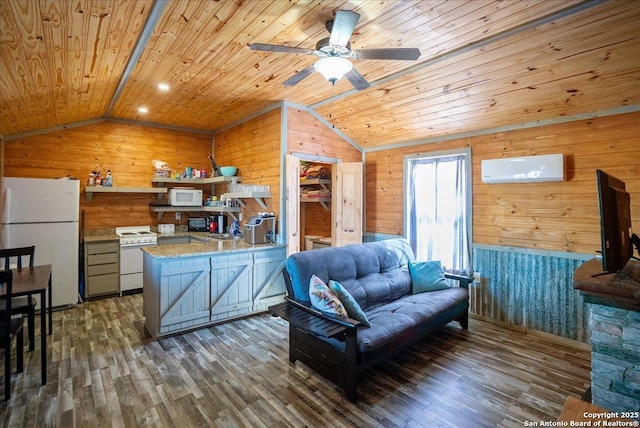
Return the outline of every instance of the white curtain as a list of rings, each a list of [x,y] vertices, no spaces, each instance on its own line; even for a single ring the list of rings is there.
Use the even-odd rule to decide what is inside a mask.
[[[418,260],[439,260],[445,268],[461,271],[471,272],[470,235],[470,194],[467,165],[469,153],[462,153],[451,155],[413,158],[409,160],[407,166],[407,236]]]

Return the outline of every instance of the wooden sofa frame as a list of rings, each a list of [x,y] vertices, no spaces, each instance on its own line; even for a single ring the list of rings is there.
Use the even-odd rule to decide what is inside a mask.
[[[344,389],[348,399],[353,402],[357,402],[357,378],[360,373],[387,359],[392,355],[424,338],[428,334],[444,326],[434,325],[416,335],[400,335],[392,341],[381,348],[365,353],[358,353],[357,334],[359,322],[350,318],[340,319],[317,310],[310,305],[308,306],[289,297],[293,296],[291,280],[287,271],[283,269],[287,292],[285,302],[269,307],[271,312],[289,322],[289,359],[292,364],[299,360],[315,371]],[[445,272],[445,278],[457,280],[460,286],[467,289],[474,277]],[[464,330],[468,329],[468,308],[454,317]]]

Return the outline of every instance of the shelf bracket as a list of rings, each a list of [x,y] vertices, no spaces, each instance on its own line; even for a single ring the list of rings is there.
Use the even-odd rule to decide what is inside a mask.
[[[262,198],[255,197],[254,199],[255,199],[262,208],[266,210],[267,209],[267,205],[265,203]]]

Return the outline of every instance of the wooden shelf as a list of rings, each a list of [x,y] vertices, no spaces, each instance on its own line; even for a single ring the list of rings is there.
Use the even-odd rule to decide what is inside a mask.
[[[226,193],[222,195],[228,199],[237,199],[242,208],[246,208],[246,204],[241,199],[251,199],[251,198],[255,199],[258,203],[263,209],[268,209],[263,199],[272,197],[270,192],[250,192],[246,193]]]
[[[218,207],[205,206],[199,207],[200,206],[188,207],[166,206],[153,206],[153,204],[150,208],[152,212],[156,212],[158,216],[157,218],[160,219],[163,217],[164,213],[171,212],[200,212],[221,213],[225,213],[230,214],[236,221],[237,219],[236,213],[241,212],[241,208],[237,207],[228,207],[224,206]]]
[[[158,200],[160,200],[161,196],[167,193],[168,189],[163,187],[166,184],[178,184],[203,185],[230,182],[234,181],[241,182],[241,177],[237,176],[231,177],[220,176],[216,177],[211,177],[203,179],[178,179],[166,177],[153,177],[151,182],[158,185],[154,187],[118,187],[96,186],[86,186],[86,201],[91,201],[94,193],[145,193],[158,194]]]
[[[301,186],[312,185],[320,185],[324,188],[327,188],[324,186],[330,185],[331,183],[331,179],[312,178],[310,179],[305,178],[305,179],[300,180],[300,184]]]
[[[305,197],[301,196],[300,198],[300,202],[303,203],[320,203],[324,209],[328,211],[330,206],[326,205],[331,202],[331,196],[325,197]]]
[[[152,183],[158,184],[160,187],[166,184],[180,184],[201,185],[222,183],[235,181],[240,182],[242,177],[236,176],[231,177],[221,176],[211,177],[202,179],[192,178],[181,178],[177,179],[168,177],[152,177]]]
[[[331,179],[321,178],[306,178],[300,180],[300,186],[303,187],[304,186],[319,185],[322,189],[330,191]],[[331,195],[319,197],[306,197],[302,195],[300,197],[300,202],[303,203],[313,202],[314,203],[320,203],[324,210],[329,211],[330,209],[327,204],[331,202]]]
[[[166,188],[148,187],[117,187],[95,186],[87,186],[85,190],[86,194],[86,201],[91,201],[94,193],[144,193],[157,194],[160,196],[168,192]]]

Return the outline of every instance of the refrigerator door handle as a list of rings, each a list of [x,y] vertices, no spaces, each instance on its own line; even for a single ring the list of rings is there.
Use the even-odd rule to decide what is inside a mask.
[[[9,212],[11,200],[11,188],[7,187],[6,189],[5,187],[4,197],[4,201],[2,212],[3,219],[2,220],[3,223],[8,223],[9,221]]]

